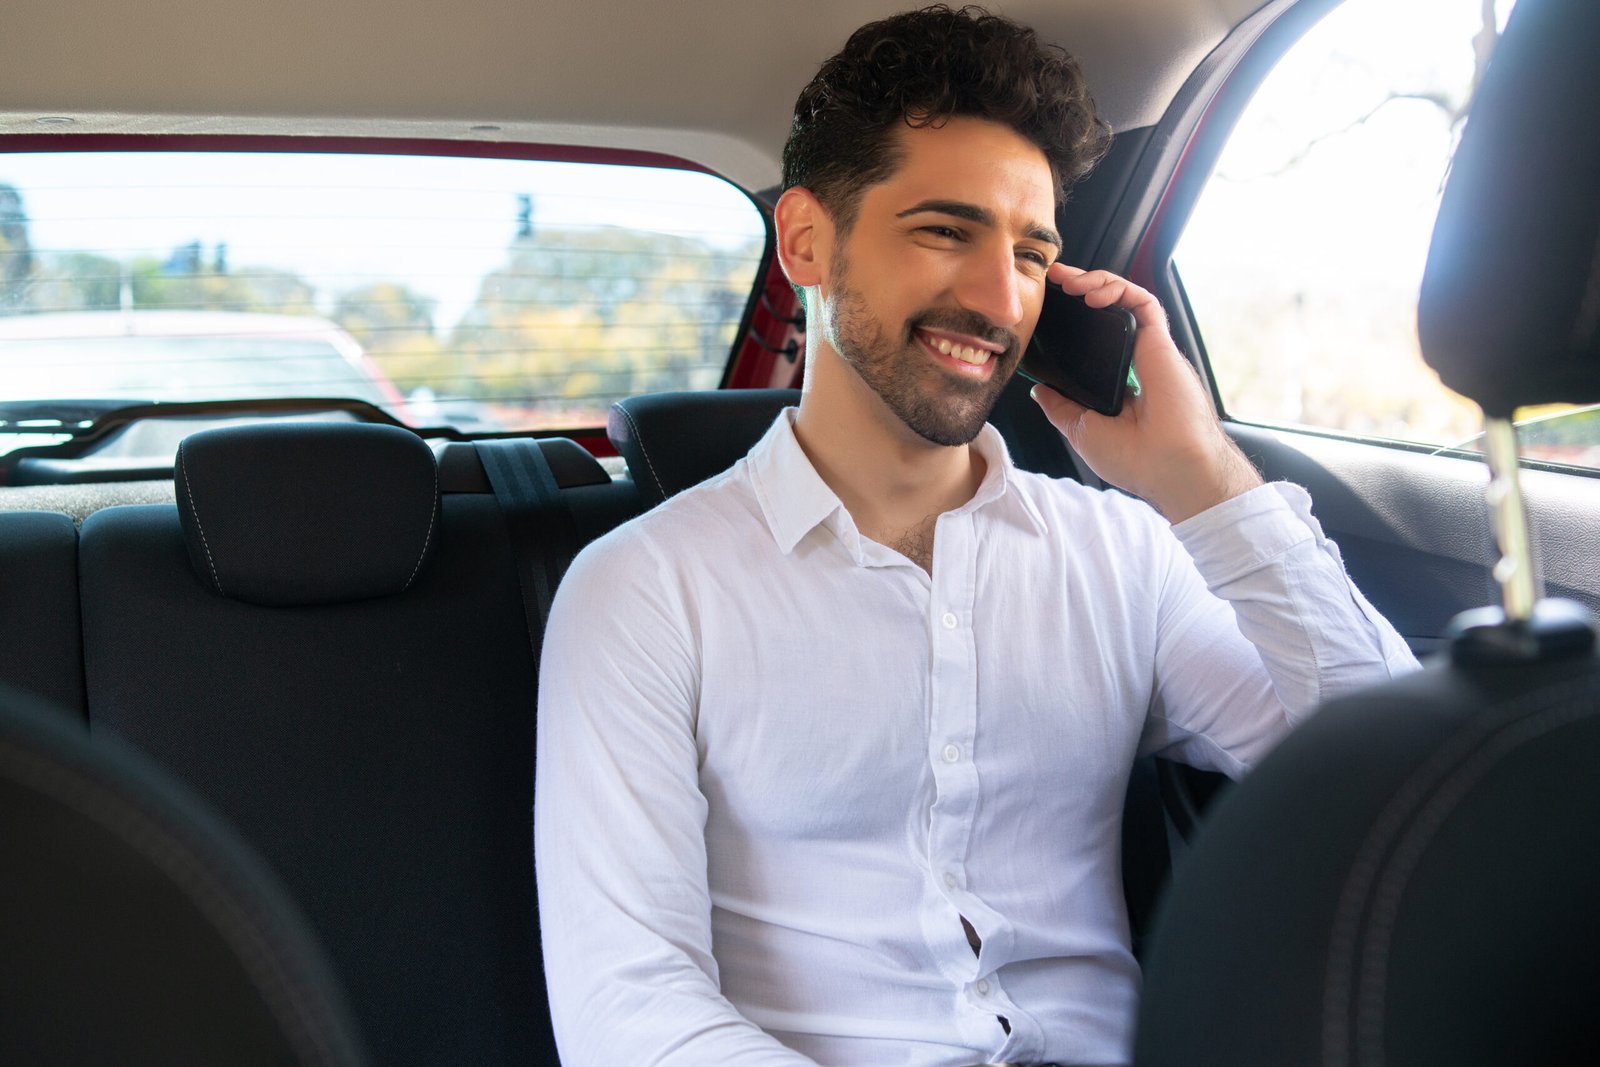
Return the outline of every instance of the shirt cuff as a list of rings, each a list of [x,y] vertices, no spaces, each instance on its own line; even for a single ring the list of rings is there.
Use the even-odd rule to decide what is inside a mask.
[[[1286,482],[1273,482],[1251,489],[1171,527],[1211,590],[1218,588],[1274,562],[1296,546],[1311,540],[1319,545],[1326,540],[1319,523],[1311,514],[1309,494],[1302,487]]]

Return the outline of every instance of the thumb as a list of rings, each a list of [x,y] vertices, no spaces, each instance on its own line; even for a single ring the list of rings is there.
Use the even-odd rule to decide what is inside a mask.
[[[1065,436],[1075,451],[1082,452],[1081,445],[1090,421],[1099,416],[1087,408],[1064,396],[1051,387],[1036,383],[1030,390],[1030,397],[1036,402],[1052,425]]]

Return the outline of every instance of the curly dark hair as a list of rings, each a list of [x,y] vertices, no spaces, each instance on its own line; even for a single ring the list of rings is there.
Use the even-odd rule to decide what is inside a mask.
[[[783,187],[804,186],[826,207],[842,233],[851,227],[863,190],[892,176],[903,157],[895,133],[900,124],[917,127],[939,124],[953,116],[975,117],[1005,124],[1040,148],[1050,164],[1058,203],[1064,200],[1071,185],[1090,171],[1109,149],[1112,131],[1098,116],[1078,63],[1063,49],[1041,42],[1034,30],[972,5],[956,10],[941,4],[871,22],[857,30],[838,54],[827,60],[797,99],[791,131],[783,153]]]

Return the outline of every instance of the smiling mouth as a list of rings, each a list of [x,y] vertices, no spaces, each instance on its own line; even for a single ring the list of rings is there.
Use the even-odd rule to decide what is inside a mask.
[[[956,362],[975,369],[986,368],[998,353],[988,347],[976,345],[918,328],[916,332],[917,339],[926,347],[936,353]]]

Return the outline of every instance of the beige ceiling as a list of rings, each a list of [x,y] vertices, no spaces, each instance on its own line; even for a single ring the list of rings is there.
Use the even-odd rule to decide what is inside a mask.
[[[207,0],[6,0],[0,4],[0,132],[288,132],[530,140],[630,146],[685,154],[753,188],[772,183],[793,97],[819,64],[862,21],[909,5],[880,0],[692,0],[255,0],[228,4]],[[1105,114],[1119,128],[1154,122],[1191,67],[1261,0],[997,0],[994,9],[1031,23],[1080,57]],[[74,119],[71,124],[40,124],[40,118]]]

